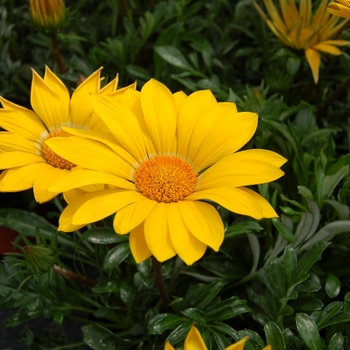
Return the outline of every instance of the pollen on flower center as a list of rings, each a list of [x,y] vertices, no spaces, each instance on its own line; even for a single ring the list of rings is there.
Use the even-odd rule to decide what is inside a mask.
[[[69,170],[75,166],[76,165],[70,162],[58,155],[54,152],[44,143],[42,143],[41,149],[42,155],[46,162],[52,166],[57,168]],[[60,130],[55,130],[50,133],[46,138],[47,139],[54,137],[67,137],[71,136],[70,134],[64,131],[59,129]]]
[[[138,191],[148,198],[160,202],[168,203],[180,201],[193,192],[196,184],[197,174],[191,165],[180,158],[176,156],[159,156],[157,155],[145,161],[136,169],[134,179],[135,185]]]

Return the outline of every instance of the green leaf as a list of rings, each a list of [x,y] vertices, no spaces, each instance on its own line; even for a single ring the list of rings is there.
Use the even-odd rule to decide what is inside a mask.
[[[344,166],[335,173],[336,174],[325,176],[322,187],[322,198],[326,197],[330,197],[338,183],[348,174],[349,170],[349,165],[345,165],[347,166]]]
[[[341,287],[341,283],[338,277],[330,273],[327,276],[325,287],[325,290],[327,294],[330,298],[334,298],[339,294]]]
[[[124,242],[128,240],[128,236],[116,234],[113,229],[107,228],[95,228],[87,230],[83,233],[82,238],[92,243],[99,244],[110,244]]]
[[[295,242],[295,238],[294,235],[289,228],[280,221],[280,219],[274,218],[273,217],[272,222],[273,224],[281,235],[289,242],[293,243]]]
[[[173,329],[177,327],[181,324],[183,323],[183,319],[180,317],[176,315],[169,313],[165,313],[163,314],[159,314],[149,321],[147,325],[147,329],[150,335],[151,334],[158,334],[156,335],[162,334],[165,330],[169,329]]]
[[[289,57],[287,60],[287,70],[290,75],[294,76],[297,72],[300,66],[301,61],[299,57]]]
[[[233,224],[227,228],[225,235],[225,239],[233,237],[237,235],[251,233],[258,232],[262,230],[263,230],[263,228],[258,222],[254,221],[245,221]]]
[[[271,344],[272,348],[272,349],[285,350],[286,348],[282,331],[281,330],[277,325],[277,324],[271,321],[264,326],[265,336],[266,334],[266,340],[268,344]]]
[[[168,337],[167,340],[169,340],[172,345],[177,345],[175,344],[182,340],[186,337],[193,323],[193,322],[192,318],[191,320],[185,321],[181,324],[173,331],[171,333]]]
[[[329,204],[330,205],[335,209],[338,214],[340,220],[345,220],[349,219],[350,214],[350,210],[348,206],[344,204],[339,203],[338,201],[332,200],[324,200],[324,202]]]
[[[147,81],[148,80],[152,77],[148,70],[147,70],[142,67],[135,65],[130,64],[126,66],[126,68],[127,72],[133,77]]]
[[[297,256],[295,251],[292,247],[288,245],[285,249],[284,252],[283,261],[283,265],[287,282],[288,282],[289,287],[292,283],[292,278],[295,271],[297,267],[298,262],[297,261]]]
[[[182,311],[183,314],[197,322],[205,326],[206,324],[206,314],[202,311],[198,309],[194,308],[189,308]]]
[[[298,193],[302,195],[305,198],[309,198],[307,199],[313,200],[313,195],[312,193],[307,187],[303,186],[297,186],[298,190]]]
[[[326,325],[328,325],[330,320],[334,317],[340,313],[343,307],[343,303],[338,301],[334,302],[332,302],[329,304],[318,314],[317,321],[316,320],[319,329],[325,328]]]
[[[341,333],[337,333],[333,335],[329,343],[327,350],[342,350],[344,347],[344,338]]]
[[[322,347],[322,345],[319,333],[317,326],[310,316],[306,314],[302,313],[298,313],[296,316],[296,325],[299,332],[302,338],[308,347],[312,350],[320,350]]]
[[[180,50],[173,46],[169,45],[162,45],[164,46],[159,46],[154,48],[154,49],[165,61],[174,66],[188,71],[194,71],[193,67],[191,65],[186,59],[183,55]]]
[[[104,270],[109,270],[114,268],[116,267],[129,256],[130,252],[130,250],[129,243],[122,243],[108,251],[104,259],[103,266]]]
[[[339,131],[343,130],[342,129],[338,127],[334,127],[336,128],[323,128],[308,134],[302,139],[301,144],[304,145],[308,143],[310,141],[312,141],[318,138],[323,138],[328,137],[331,133]]]

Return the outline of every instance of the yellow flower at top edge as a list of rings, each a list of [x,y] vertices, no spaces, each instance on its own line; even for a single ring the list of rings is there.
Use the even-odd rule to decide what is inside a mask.
[[[193,325],[192,326],[185,340],[184,349],[185,350],[208,350],[200,333],[197,328]],[[249,338],[250,337],[244,337],[244,338],[226,348],[225,350],[243,350],[245,345],[245,344]],[[165,345],[164,350],[175,350],[175,348],[171,345],[169,341],[167,341]],[[271,346],[269,345],[262,350],[271,350]]]
[[[50,32],[54,32],[60,29],[63,25],[65,20],[66,14],[65,2],[62,0],[29,0],[30,9],[33,21],[35,25],[45,30]]]
[[[70,137],[68,132],[61,130],[63,126],[83,129],[88,133],[90,129],[104,133],[108,130],[100,118],[93,111],[89,97],[90,93],[113,96],[117,99],[127,88],[116,90],[119,78],[115,79],[100,90],[101,68],[92,74],[78,86],[70,98],[68,90],[62,81],[46,66],[44,79],[34,71],[31,89],[31,103],[33,111],[20,106],[0,97],[3,108],[0,108],[0,125],[5,131],[0,132],[0,170],[3,170],[0,176],[0,192],[16,192],[33,188],[35,199],[39,202],[47,202],[59,193],[46,191],[49,186],[67,173],[75,169],[75,164],[57,155],[44,143],[44,139],[52,139],[59,136]]]
[[[274,181],[284,174],[280,168],[287,160],[273,151],[254,149],[236,152],[250,140],[257,128],[258,114],[248,112],[238,112],[234,103],[218,103],[209,90],[195,92],[188,96],[181,92],[172,94],[167,87],[152,78],[139,92],[128,88],[119,101],[103,96],[92,96],[93,108],[108,127],[112,136],[119,142],[122,148],[110,147],[110,140],[86,138],[81,132],[69,129],[69,133],[77,135],[67,138],[52,138],[45,141],[48,146],[62,157],[84,168],[70,173],[52,185],[49,191],[62,192],[84,185],[103,183],[110,187],[80,196],[68,205],[61,215],[59,230],[68,232],[76,230],[89,223],[98,221],[116,212],[113,229],[120,234],[130,234],[129,240],[131,251],[138,264],[153,255],[157,260],[162,262],[178,254],[187,264],[192,264],[203,256],[208,246],[218,252],[224,238],[224,225],[213,203],[217,203],[235,213],[252,216],[257,219],[277,217],[276,212],[264,198],[246,186]]]
[[[347,18],[350,18],[350,1],[348,0],[337,0],[333,2],[331,2],[328,6],[328,11],[332,14],[336,16]]]
[[[321,59],[320,51],[333,55],[341,55],[342,53],[337,46],[342,46],[349,45],[350,41],[335,39],[330,39],[335,36],[343,27],[348,20],[341,20],[327,12],[327,0],[322,0],[319,6],[314,14],[312,14],[312,4],[311,0],[300,0],[299,9],[297,7],[294,0],[280,0],[280,9],[278,10],[272,0],[263,0],[270,17],[269,19],[254,0],[254,5],[271,30],[285,45],[298,50],[304,50],[307,61],[312,71],[314,82],[317,83],[319,79],[319,70]]]

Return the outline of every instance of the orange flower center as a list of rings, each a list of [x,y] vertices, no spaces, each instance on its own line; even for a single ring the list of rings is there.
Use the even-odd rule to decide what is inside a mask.
[[[44,143],[42,143],[41,150],[43,158],[45,159],[47,163],[54,167],[62,169],[70,170],[71,168],[75,166],[76,165],[66,160],[54,152]],[[48,139],[54,137],[67,137],[71,136],[70,134],[62,130],[54,130],[45,138]]]
[[[134,178],[135,186],[143,195],[152,200],[167,203],[180,201],[193,192],[196,184],[197,174],[191,165],[180,158],[176,156],[159,156],[157,155],[143,162],[136,170]]]

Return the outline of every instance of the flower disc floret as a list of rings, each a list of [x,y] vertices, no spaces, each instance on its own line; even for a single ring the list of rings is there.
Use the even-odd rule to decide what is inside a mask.
[[[182,200],[193,192],[196,184],[197,174],[191,165],[187,162],[176,156],[161,156],[157,155],[141,163],[140,167],[136,169],[134,179],[136,188],[145,196],[150,199],[159,202],[167,203],[176,202]]]
[[[47,163],[56,168],[64,169],[69,170],[75,166],[76,165],[70,162],[58,155],[50,149],[50,147],[44,143],[43,142],[41,149],[42,155],[44,159],[45,159]],[[55,137],[67,137],[71,136],[70,134],[62,130],[54,130],[45,138],[48,139]]]

